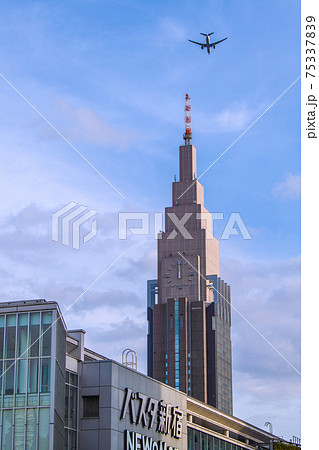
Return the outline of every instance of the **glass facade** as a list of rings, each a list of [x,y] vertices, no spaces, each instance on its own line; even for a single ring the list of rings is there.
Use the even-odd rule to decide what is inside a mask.
[[[211,282],[213,287],[214,301],[207,310],[207,320],[208,352],[209,356],[208,361],[208,376],[212,381],[208,390],[208,403],[229,414],[232,414],[232,358],[230,329],[231,325],[231,303],[230,286],[216,275],[207,277]]]
[[[12,449],[17,450],[49,450],[50,398],[53,386],[51,379],[52,337],[53,311],[44,311],[42,312],[24,312],[12,314],[0,314],[0,401],[1,409],[0,422],[1,426],[0,441],[0,448],[8,450]]]
[[[50,307],[44,299],[27,302],[10,302],[3,304],[0,316],[0,448],[8,450],[57,450],[63,448],[64,436],[64,405],[66,334],[65,327],[58,312],[57,304],[52,301]]]
[[[187,431],[188,437],[188,442],[187,446],[188,450],[245,450],[245,448],[241,446],[231,443],[217,437],[209,435],[205,433],[188,427]]]

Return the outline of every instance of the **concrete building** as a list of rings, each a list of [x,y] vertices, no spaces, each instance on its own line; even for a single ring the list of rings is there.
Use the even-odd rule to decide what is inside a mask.
[[[36,300],[0,303],[0,365],[1,369],[0,384],[0,448],[4,450],[196,450],[243,450],[270,449],[274,440],[280,440],[269,433],[193,398],[182,392],[111,360],[86,348],[84,342],[85,330],[67,330],[58,304],[52,301]]]
[[[165,208],[165,230],[158,235],[158,279],[148,281],[148,308],[147,315],[149,324],[148,341],[148,375],[220,410],[232,415],[232,366],[230,329],[231,325],[230,288],[220,277],[219,258],[219,243],[212,235],[211,215],[204,206],[204,189],[196,177],[196,148],[187,141],[179,149],[179,180],[172,183],[172,206]]]

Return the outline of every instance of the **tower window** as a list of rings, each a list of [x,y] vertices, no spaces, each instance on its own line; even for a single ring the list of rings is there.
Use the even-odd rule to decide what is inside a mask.
[[[99,396],[84,396],[82,397],[83,401],[83,418],[98,418],[99,416]]]

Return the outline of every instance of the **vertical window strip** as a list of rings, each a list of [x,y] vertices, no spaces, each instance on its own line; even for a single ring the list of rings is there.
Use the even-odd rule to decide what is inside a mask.
[[[179,380],[180,382],[179,375],[179,305],[178,300],[176,300],[174,305],[175,325],[175,388],[179,390]]]
[[[165,357],[165,383],[168,384],[168,357],[166,352]]]
[[[188,303],[187,308],[188,308],[187,321],[187,354],[188,366],[188,370],[191,371],[191,353],[192,349],[191,344],[191,310],[190,303]],[[188,395],[191,395],[191,372],[189,373],[188,390]]]
[[[191,390],[191,364],[190,360],[191,356],[189,352],[188,355],[188,363],[187,367],[188,371],[188,393],[190,396]]]
[[[67,378],[66,376],[65,409],[65,450],[74,450],[76,447],[76,435],[78,427],[77,418],[78,391],[78,375],[68,371],[66,372]]]

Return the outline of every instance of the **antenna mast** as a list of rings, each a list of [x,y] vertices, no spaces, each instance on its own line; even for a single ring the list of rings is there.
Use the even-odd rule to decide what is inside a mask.
[[[186,94],[185,101],[185,132],[183,136],[183,138],[185,141],[185,145],[190,145],[190,140],[192,139],[191,122],[191,100],[188,94]]]

